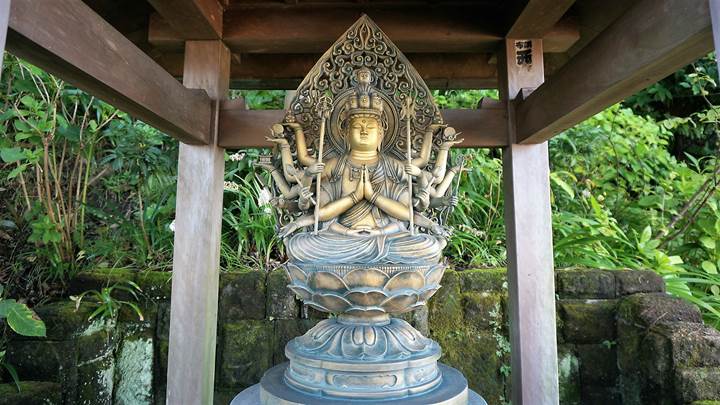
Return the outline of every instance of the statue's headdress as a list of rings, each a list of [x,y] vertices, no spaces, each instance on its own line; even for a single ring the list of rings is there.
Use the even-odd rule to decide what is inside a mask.
[[[372,117],[380,120],[384,107],[382,98],[376,93],[374,88],[371,83],[372,81],[372,72],[368,69],[363,67],[355,71],[355,76],[357,83],[353,92],[348,98],[346,102],[347,110],[347,117],[350,118],[361,116],[368,117]]]

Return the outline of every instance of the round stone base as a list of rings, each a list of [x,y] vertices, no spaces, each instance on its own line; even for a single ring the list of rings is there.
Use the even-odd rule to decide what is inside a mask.
[[[467,388],[467,381],[460,372],[452,368],[439,363],[439,367],[442,373],[442,382],[438,387],[429,392],[420,395],[393,400],[366,400],[330,399],[326,397],[313,396],[296,390],[286,385],[283,376],[288,363],[284,363],[268,370],[263,377],[260,384],[255,385],[243,391],[232,401],[230,405],[338,405],[350,403],[360,405],[381,403],[391,405],[397,404],[420,405],[488,405],[481,396]]]

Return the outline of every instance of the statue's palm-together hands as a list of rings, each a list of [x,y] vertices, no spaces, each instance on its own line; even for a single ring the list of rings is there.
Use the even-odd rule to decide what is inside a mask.
[[[370,177],[368,173],[367,167],[365,167],[362,173],[361,180],[363,183],[363,191],[364,197],[365,199],[370,201],[373,197],[374,191]]]

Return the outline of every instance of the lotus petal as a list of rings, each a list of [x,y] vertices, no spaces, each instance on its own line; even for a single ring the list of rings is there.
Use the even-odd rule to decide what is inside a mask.
[[[342,313],[351,306],[351,303],[343,297],[333,294],[325,294],[319,293],[313,295],[313,301],[326,308],[328,312],[337,313]]]
[[[353,306],[345,311],[346,314],[358,316],[376,316],[385,314],[387,312],[383,308],[379,307],[365,307]]]
[[[387,299],[388,295],[384,292],[380,290],[362,291],[355,290],[345,294],[345,298],[349,300],[353,305],[366,306],[379,306],[383,301]]]
[[[427,286],[432,286],[440,283],[442,277],[444,273],[445,267],[444,265],[437,265],[430,269],[430,271],[426,274],[425,278]]]
[[[400,289],[411,289],[418,290],[424,287],[425,283],[424,277],[417,272],[411,271],[404,271],[393,276],[387,284],[385,288],[390,291]]]
[[[332,272],[320,271],[311,273],[307,284],[314,290],[329,290],[344,293],[348,289],[347,286],[342,279]]]
[[[307,301],[311,299],[312,293],[312,292],[305,287],[298,285],[289,285],[289,288],[303,301]]]
[[[295,265],[291,263],[287,263],[285,267],[287,272],[290,279],[297,282],[307,283],[307,275],[302,269]]]
[[[377,269],[373,268],[364,269],[360,268],[361,269],[355,269],[347,273],[344,278],[345,281],[350,288],[359,287],[370,287],[383,288],[388,280],[388,276],[383,272]]]
[[[431,297],[439,290],[439,285],[438,287],[430,288],[420,293],[420,299],[424,301],[426,301]]]
[[[393,313],[400,313],[409,311],[412,306],[418,302],[418,295],[414,293],[407,294],[401,294],[390,297],[386,301],[381,304],[381,306],[386,312]]]
[[[304,302],[307,304],[307,305],[319,311],[324,312],[330,313],[333,312],[328,309],[323,307],[316,303],[311,301]]]

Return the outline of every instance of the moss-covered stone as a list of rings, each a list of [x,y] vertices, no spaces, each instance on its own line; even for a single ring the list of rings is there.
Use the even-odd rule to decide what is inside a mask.
[[[74,342],[70,341],[9,341],[7,347],[6,360],[15,367],[21,380],[49,381],[63,383],[74,383],[72,378],[77,366],[77,348]]]
[[[34,309],[37,314],[45,323],[47,333],[45,338],[34,338],[16,335],[11,336],[13,340],[53,340],[57,341],[68,340],[84,335],[88,335],[100,330],[109,330],[113,328],[115,319],[111,318],[104,319],[99,316],[89,320],[91,314],[98,308],[94,303],[83,301],[81,305],[76,308],[76,304],[69,300],[63,300],[35,307]]]
[[[581,405],[581,383],[579,371],[579,361],[573,345],[558,345],[558,364],[559,392],[560,404],[565,405]]]
[[[165,385],[167,380],[168,359],[169,347],[169,340],[165,339],[156,338],[154,342],[154,358],[155,362],[154,373],[154,383],[157,387]]]
[[[22,381],[20,384],[20,393],[14,383],[8,384],[0,384],[0,405],[62,405],[61,394],[61,388],[60,384],[51,382],[29,381]]]
[[[265,274],[260,271],[242,271],[240,272],[223,273],[221,277],[219,305],[222,309],[220,316],[222,322],[233,322],[248,319],[264,319],[266,313]]]
[[[654,332],[666,337],[670,342],[672,354],[672,360],[675,367],[687,368],[696,367],[720,367],[720,332],[713,328],[698,323],[678,322],[667,325],[663,325],[653,328]]]
[[[91,361],[101,357],[112,355],[116,347],[115,331],[113,330],[108,329],[98,331],[89,335],[81,336],[76,339],[76,343],[78,356],[77,360],[79,365],[80,364]]]
[[[299,313],[299,305],[294,293],[287,287],[290,282],[289,278],[286,272],[283,268],[279,267],[270,272],[267,276],[267,317],[271,319],[293,319],[298,317]]]
[[[509,358],[502,358],[498,356],[499,351],[495,337],[488,333],[476,331],[471,328],[460,328],[444,335],[434,335],[444,351],[440,361],[460,370],[468,380],[469,387],[482,395],[489,404],[500,404],[506,398],[504,378],[500,369],[509,364]]]
[[[447,270],[442,279],[443,286],[428,303],[429,311],[428,316],[428,320],[430,332],[432,336],[447,335],[463,328],[463,314],[461,288],[462,281],[458,272],[451,270]]]
[[[699,309],[695,306],[684,300],[661,293],[651,293],[647,294],[635,294],[625,298],[621,302],[618,309],[618,319],[624,324],[628,325],[651,326],[668,323],[679,322],[688,322],[701,323],[702,319]]]
[[[653,271],[647,270],[643,271],[635,270],[614,271],[615,278],[616,296],[620,296],[643,293],[665,292],[665,283],[661,276]]]
[[[68,287],[68,295],[78,295],[86,291],[91,290],[99,291],[103,288],[118,284],[123,283],[129,280],[134,281],[137,274],[136,270],[124,269],[98,269],[90,271],[85,271],[78,274],[72,279]],[[121,291],[116,291],[117,296],[122,299],[130,298],[128,293]]]
[[[702,400],[700,401],[695,401],[690,404],[692,405],[720,405],[720,401],[712,400]]]
[[[270,321],[244,320],[223,325],[223,338],[221,355],[222,360],[219,366],[219,386],[225,388],[231,388],[239,390],[245,388],[258,382],[266,370],[271,367],[273,356],[273,326]]]
[[[720,400],[720,368],[683,368],[676,371],[676,381],[675,379],[677,401],[680,403],[686,403],[701,400]]]
[[[107,356],[78,366],[77,373],[77,398],[75,402],[69,402],[81,405],[111,405],[113,400],[114,368],[114,356]]]
[[[494,292],[506,289],[506,279],[507,271],[503,268],[496,268],[492,269],[469,269],[456,272],[461,276],[461,289],[464,291],[473,291],[477,292],[490,291]]]
[[[124,333],[124,335],[116,356],[114,405],[153,405],[153,377],[154,353],[152,329],[147,329]]]
[[[617,302],[613,300],[566,300],[559,303],[562,322],[562,332],[565,342],[585,344],[600,343],[614,340],[616,328],[615,321],[615,315]]]
[[[560,298],[583,299],[606,299],[615,298],[615,277],[611,271],[588,269],[565,269],[556,271],[556,291]]]
[[[228,390],[226,389],[216,389],[214,393],[213,400],[213,405],[226,405],[230,404],[233,399],[238,395],[240,391],[237,391],[233,389]]]
[[[157,307],[156,324],[156,336],[162,339],[169,339],[170,317],[170,303],[160,302]],[[220,307],[218,312],[220,313],[224,311],[224,307]]]
[[[428,309],[427,305],[422,306],[415,310],[393,316],[404,320],[425,336],[429,336],[430,332],[429,330],[428,317]]]
[[[619,374],[617,367],[617,359],[614,345],[610,344],[600,344],[598,345],[578,345],[577,350],[580,363],[580,380],[583,382],[581,388],[583,405],[601,404],[605,405],[616,404],[621,404],[620,393],[617,386]]]
[[[142,296],[147,299],[157,301],[165,301],[170,299],[172,286],[172,272],[144,271],[137,274],[134,280],[142,290]]]
[[[274,338],[271,346],[272,352],[272,364],[273,366],[287,361],[284,352],[286,344],[295,337],[300,336],[304,334],[319,322],[319,320],[301,319],[281,319],[273,321],[274,333]]]
[[[502,303],[503,297],[501,293],[468,291],[462,294],[462,303],[465,322],[467,322],[479,330],[489,330],[493,327],[492,323],[498,323],[502,324]]]

